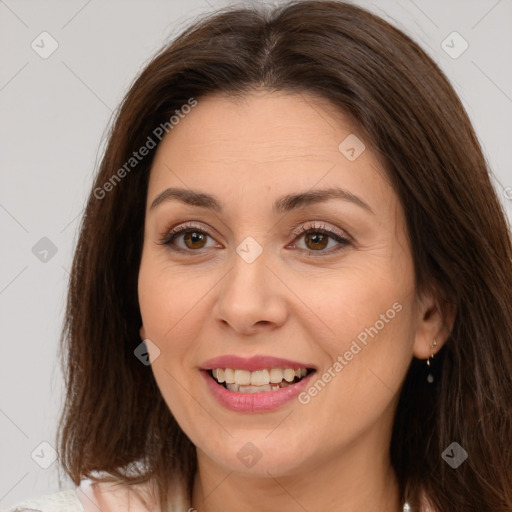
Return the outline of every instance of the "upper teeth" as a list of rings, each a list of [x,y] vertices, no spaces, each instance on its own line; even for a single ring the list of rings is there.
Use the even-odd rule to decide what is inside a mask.
[[[307,374],[306,368],[300,368],[295,370],[290,368],[283,369],[277,368],[257,370],[252,372],[246,370],[226,368],[217,368],[212,370],[213,377],[220,383],[233,384],[244,386],[252,385],[253,386],[262,386],[271,383],[276,384],[280,383],[283,379],[288,382],[292,382],[295,377],[301,378]]]

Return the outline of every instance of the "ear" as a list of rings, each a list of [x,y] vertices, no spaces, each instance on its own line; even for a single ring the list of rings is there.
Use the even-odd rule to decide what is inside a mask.
[[[424,295],[418,301],[418,309],[417,326],[413,350],[414,356],[419,359],[427,359],[433,354],[435,355],[442,347],[448,338],[453,328],[456,316],[456,308],[455,304],[445,301],[441,302],[438,298],[436,293],[433,291]],[[436,340],[436,346],[433,348],[434,340]]]
[[[141,341],[145,340],[146,338],[144,326],[141,326],[139,330],[139,333]]]

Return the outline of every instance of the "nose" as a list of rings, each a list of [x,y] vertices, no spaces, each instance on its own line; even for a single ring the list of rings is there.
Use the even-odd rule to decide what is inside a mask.
[[[281,326],[285,323],[288,313],[286,305],[286,288],[276,276],[276,271],[269,268],[270,260],[265,249],[255,261],[249,262],[238,254],[234,254],[234,262],[232,268],[221,282],[213,311],[215,320],[223,324],[225,328],[229,326],[238,334],[249,335],[265,330],[273,330]]]

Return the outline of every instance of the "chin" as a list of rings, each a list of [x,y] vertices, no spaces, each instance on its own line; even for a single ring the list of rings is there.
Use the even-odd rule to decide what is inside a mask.
[[[301,472],[307,464],[307,455],[304,450],[307,442],[295,442],[277,437],[271,441],[268,431],[258,436],[248,432],[246,436],[242,434],[229,439],[224,446],[220,445],[220,449],[215,452],[211,452],[211,443],[208,451],[202,453],[227,471],[254,476],[260,476],[265,478],[291,475]],[[265,439],[265,435],[270,438]]]

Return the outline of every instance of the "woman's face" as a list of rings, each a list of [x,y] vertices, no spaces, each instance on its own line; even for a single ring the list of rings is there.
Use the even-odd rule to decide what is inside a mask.
[[[155,378],[164,398],[180,426],[197,447],[199,460],[232,471],[274,476],[313,470],[339,456],[365,452],[371,462],[387,452],[398,392],[413,355],[428,357],[430,342],[421,305],[415,294],[413,264],[402,210],[374,155],[356,138],[349,120],[312,96],[260,92],[250,94],[238,103],[226,96],[205,97],[165,136],[156,153],[148,188],[144,243],[139,278],[139,298],[143,324],[140,338],[147,339]]]

